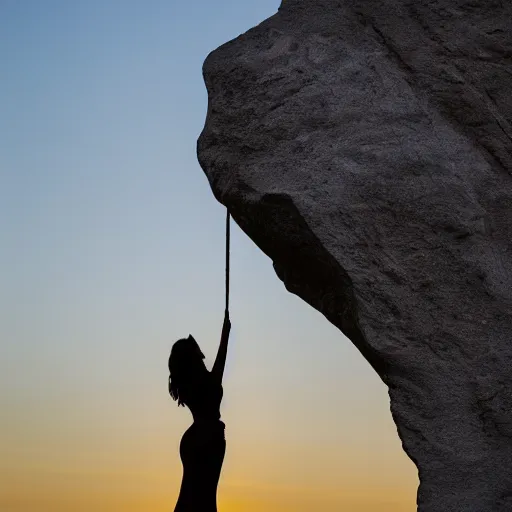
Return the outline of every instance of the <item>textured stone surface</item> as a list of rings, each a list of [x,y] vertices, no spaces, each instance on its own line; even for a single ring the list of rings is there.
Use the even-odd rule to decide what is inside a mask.
[[[511,0],[358,0],[286,0],[276,15],[210,54],[203,68],[210,101],[205,128],[198,142],[198,157],[217,199],[229,207],[237,223],[271,259],[285,286],[321,312],[351,339],[389,387],[391,410],[404,448],[419,470],[418,506],[421,512],[511,512],[512,506],[512,4]]]

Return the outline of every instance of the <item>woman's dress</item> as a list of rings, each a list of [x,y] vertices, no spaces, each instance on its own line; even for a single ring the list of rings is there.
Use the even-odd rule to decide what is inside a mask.
[[[217,512],[216,494],[225,452],[226,444],[224,432],[225,425],[220,419],[220,404],[223,394],[222,385],[214,380],[209,371],[200,384],[200,392],[192,394],[196,397],[185,402],[193,414],[194,422],[184,434],[180,444],[180,452],[183,468],[183,477],[179,497],[174,512]]]

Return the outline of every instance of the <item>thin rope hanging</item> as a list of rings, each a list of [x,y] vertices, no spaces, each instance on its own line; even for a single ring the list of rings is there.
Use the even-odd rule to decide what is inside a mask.
[[[225,308],[226,314],[229,310],[229,299],[230,277],[230,215],[229,210],[227,210],[226,221],[226,255],[225,278]]]

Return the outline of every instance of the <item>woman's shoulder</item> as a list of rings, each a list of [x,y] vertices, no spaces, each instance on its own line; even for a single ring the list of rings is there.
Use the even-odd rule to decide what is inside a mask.
[[[208,383],[213,387],[222,389],[222,383],[216,376],[212,371],[208,371]]]
[[[208,373],[208,378],[209,380],[217,382],[219,380],[216,378],[216,374],[212,371],[210,370],[206,373]]]

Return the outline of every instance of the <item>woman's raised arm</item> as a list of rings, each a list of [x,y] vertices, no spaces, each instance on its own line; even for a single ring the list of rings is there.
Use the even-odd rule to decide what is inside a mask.
[[[226,310],[224,320],[221,337],[220,343],[217,355],[211,372],[215,379],[221,383],[222,381],[225,365],[227,353],[228,342],[231,326],[228,309]]]

